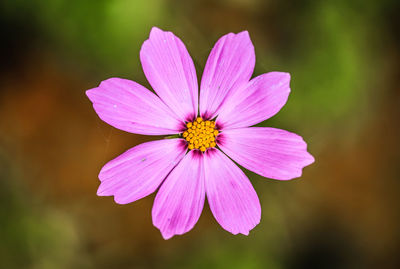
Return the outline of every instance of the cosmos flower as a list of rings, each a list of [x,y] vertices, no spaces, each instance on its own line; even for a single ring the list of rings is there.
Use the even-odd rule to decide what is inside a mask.
[[[259,127],[250,127],[275,115],[286,103],[290,90],[290,74],[281,72],[270,72],[251,79],[255,63],[255,51],[247,31],[236,34],[230,33],[220,38],[210,53],[202,76],[199,95],[196,71],[192,60],[183,42],[171,32],[166,32],[154,27],[141,49],[140,58],[145,75],[156,94],[135,82],[119,78],[111,78],[101,82],[99,86],[86,92],[97,114],[102,120],[118,129],[132,133],[148,135],[177,135],[173,138],[144,143],[132,148],[106,164],[99,173],[100,184],[97,194],[101,196],[113,196],[118,204],[127,204],[149,195],[159,189],[154,202],[152,212],[153,223],[167,240],[176,234],[184,234],[193,228],[202,212],[206,196],[213,215],[222,227],[233,234],[247,234],[260,222],[261,209],[258,197],[247,176],[234,162],[264,177],[281,180],[288,180],[301,176],[303,168],[315,160],[307,151],[307,145],[300,136],[280,129]]]

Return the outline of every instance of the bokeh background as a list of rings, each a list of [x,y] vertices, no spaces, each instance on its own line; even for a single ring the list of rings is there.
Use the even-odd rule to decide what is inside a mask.
[[[2,0],[0,6],[1,52],[0,75],[0,268],[275,268],[400,268],[400,148],[399,137],[400,95],[399,10],[395,0],[331,0],[321,1],[235,0],[179,1],[145,0],[83,0],[79,1],[57,0],[40,1]],[[212,46],[222,34],[248,29],[255,47],[257,60],[254,76],[271,71],[286,71],[292,74],[290,99],[280,113],[260,125],[277,127],[298,133],[304,137],[317,162],[304,169],[302,178],[286,182],[269,180],[248,172],[262,203],[262,222],[247,236],[232,236],[216,223],[207,205],[198,223],[192,231],[167,241],[163,240],[158,230],[152,226],[151,211],[154,195],[128,205],[117,205],[111,197],[97,197],[98,172],[105,163],[130,147],[156,138],[126,133],[109,126],[98,118],[85,94],[85,90],[97,86],[99,82],[110,77],[129,78],[149,87],[141,68],[139,58],[140,47],[154,25],[173,32],[183,40],[195,62],[199,78]]]

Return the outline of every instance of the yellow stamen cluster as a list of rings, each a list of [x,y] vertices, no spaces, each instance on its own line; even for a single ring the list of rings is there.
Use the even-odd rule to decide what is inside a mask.
[[[208,148],[216,146],[215,140],[217,135],[218,135],[219,131],[215,129],[215,121],[203,121],[202,117],[197,117],[195,121],[186,123],[187,130],[181,135],[185,138],[188,143],[189,150],[198,149],[204,152]]]

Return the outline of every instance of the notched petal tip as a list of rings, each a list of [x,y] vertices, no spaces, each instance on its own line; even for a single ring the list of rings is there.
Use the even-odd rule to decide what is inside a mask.
[[[107,194],[103,188],[101,186],[103,185],[100,185],[98,189],[96,194],[98,195],[96,196],[110,196],[113,194]]]
[[[235,33],[231,32],[221,37],[220,39],[224,38],[229,39],[231,38],[236,41],[233,42],[240,42],[249,43],[246,45],[250,45],[254,52],[254,46],[250,37],[249,31],[245,30],[237,33]]]
[[[307,151],[308,155],[306,158],[305,162],[305,166],[303,168],[314,163],[315,162],[315,158],[308,152]]]
[[[161,232],[161,234],[164,240],[168,240],[172,238],[174,235],[172,234],[165,234]]]
[[[286,72],[277,71],[274,71],[263,74],[273,78],[278,81],[281,85],[284,84],[288,84],[285,86],[289,87],[290,85],[291,76],[290,73]],[[262,76],[261,74],[260,78]]]
[[[282,76],[282,78],[287,79],[289,82],[291,78],[291,76],[289,72],[276,71],[272,71],[272,72],[269,73],[277,74]]]
[[[114,197],[114,202],[118,204],[123,205],[131,203],[133,201],[122,200],[119,196],[115,195],[113,195]]]
[[[96,90],[98,89],[97,87],[95,88],[89,89],[85,91],[85,93],[88,98],[91,102],[93,102],[93,98],[94,98],[96,94]]]
[[[239,230],[226,230],[229,232],[234,235],[236,235],[240,234],[244,236],[249,236],[250,232],[256,227],[260,224],[261,220],[261,205],[260,208],[260,216],[256,222],[255,221],[253,226],[249,226],[247,229]]]
[[[295,179],[299,179],[303,174],[303,170],[308,166],[315,162],[315,158],[308,152],[307,151],[307,144],[304,142],[306,146],[305,147],[304,149],[305,151],[303,158],[303,162],[298,166],[297,171],[295,171],[291,174],[286,176],[282,176],[282,178],[272,178],[275,179],[285,181],[293,180]]]
[[[185,233],[172,233],[168,231],[164,231],[162,230],[158,227],[153,224],[154,226],[155,227],[160,230],[160,232],[164,240],[168,240],[172,238],[176,235],[182,235]]]
[[[142,48],[145,43],[148,43],[148,41],[155,40],[158,38],[162,37],[170,39],[175,39],[176,37],[174,33],[170,31],[166,31],[155,26],[153,26],[149,34],[149,38],[143,42]],[[165,39],[164,42],[167,42]]]
[[[220,39],[224,38],[228,38],[232,37],[233,38],[237,37],[241,37],[250,39],[250,36],[248,31],[246,30],[241,31],[236,33],[234,32],[230,32],[222,36]]]
[[[242,30],[244,31],[239,32],[235,35],[240,36],[247,37],[250,41],[250,35],[248,31],[246,30]]]
[[[302,165],[300,165],[297,169],[297,171],[293,171],[292,174],[284,176],[283,176],[280,178],[272,178],[275,179],[285,181],[293,180],[302,177],[304,171],[303,170],[308,166],[315,162],[315,160],[313,156],[307,152],[306,156],[304,156],[304,159]]]
[[[135,82],[120,78],[115,77],[111,77],[100,82],[100,84],[96,87],[89,89],[85,91],[86,96],[93,102],[94,102],[94,98],[101,94],[99,91],[103,88],[114,84],[114,85],[118,86],[119,83],[128,82],[130,82],[135,83]]]
[[[241,234],[245,236],[248,236],[250,231],[250,230],[246,231],[242,231],[237,233],[237,234]]]
[[[153,221],[153,226],[159,230],[164,240],[168,240],[172,238],[177,235],[180,236],[181,236],[187,233],[188,232],[176,232],[178,231],[173,232],[169,231],[170,230],[165,231],[155,225]]]
[[[167,31],[165,31],[161,29],[156,26],[153,26],[150,31],[149,38],[150,38],[155,34],[166,32]]]

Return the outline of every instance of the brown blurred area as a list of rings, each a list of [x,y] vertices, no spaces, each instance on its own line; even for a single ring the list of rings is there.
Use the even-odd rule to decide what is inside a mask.
[[[168,1],[154,1],[144,4],[134,1],[115,1],[105,8],[106,2],[84,1],[76,6],[59,1],[59,13],[31,3],[17,12],[21,5],[10,1],[2,6],[2,46],[0,108],[0,268],[297,268],[400,268],[400,183],[399,154],[400,78],[399,30],[395,3],[387,0],[377,5],[374,1],[360,2],[330,1],[326,4],[309,1],[295,3],[271,1]],[[152,25],[172,31],[182,38],[195,61],[197,71],[200,75],[210,49],[220,35],[248,29],[256,48],[257,60],[255,75],[275,70],[292,72],[292,94],[285,108],[273,118],[262,124],[297,132],[305,138],[317,162],[304,169],[302,178],[286,182],[275,181],[248,173],[260,197],[263,213],[261,222],[247,237],[230,235],[219,226],[206,206],[198,224],[188,233],[165,242],[151,220],[151,210],[154,194],[132,204],[118,205],[109,197],[95,196],[99,183],[97,175],[103,165],[126,150],[142,142],[161,138],[126,133],[109,126],[98,118],[85,94],[85,90],[96,87],[100,81],[112,76],[129,78],[149,87],[141,70],[138,55],[141,43],[145,40]],[[115,12],[115,26],[131,23],[132,29],[102,25],[96,33],[96,18],[106,15],[108,10]],[[134,9],[156,12],[152,17],[130,17]],[[96,15],[79,14],[78,10],[91,11]],[[107,23],[114,23],[114,17],[109,15]],[[61,11],[64,6],[66,16],[60,18]],[[89,22],[78,28],[87,16]],[[89,42],[81,38],[86,35],[93,40]],[[110,32],[114,35],[100,43]],[[51,25],[51,18],[61,25]],[[125,6],[130,8],[122,15]]]

